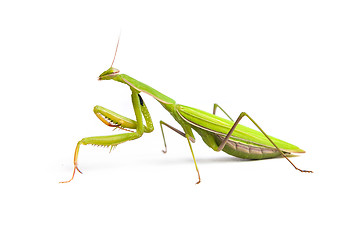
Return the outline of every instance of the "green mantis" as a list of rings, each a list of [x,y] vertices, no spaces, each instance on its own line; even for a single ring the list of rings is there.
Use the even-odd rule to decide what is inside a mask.
[[[115,51],[115,56],[110,68],[102,73],[98,79],[99,81],[113,80],[129,86],[131,91],[131,97],[136,119],[134,120],[127,118],[101,106],[94,106],[94,114],[105,124],[110,127],[123,129],[130,132],[120,134],[105,136],[88,137],[84,138],[77,143],[74,156],[74,167],[72,177],[67,181],[61,182],[64,183],[72,181],[77,170],[81,173],[78,167],[78,155],[80,146],[89,144],[110,147],[110,151],[119,144],[139,138],[145,133],[151,133],[154,129],[151,117],[143,99],[140,94],[144,93],[156,99],[172,116],[182,127],[182,131],[162,121],[160,123],[165,148],[162,152],[166,153],[167,149],[163,127],[167,127],[184,137],[188,142],[197,173],[198,177],[197,185],[201,180],[200,175],[195,158],[191,143],[195,143],[195,139],[193,130],[199,134],[204,142],[211,148],[216,151],[223,151],[233,156],[245,159],[261,159],[272,158],[280,156],[284,157],[297,170],[310,173],[313,171],[303,170],[296,167],[290,160],[287,155],[294,153],[304,153],[305,151],[296,146],[276,138],[267,135],[253,119],[247,113],[242,112],[234,122],[225,111],[218,105],[214,103],[213,114],[194,108],[178,104],[174,100],[151,87],[125,74],[120,74],[119,70],[112,67],[116,55]],[[247,117],[256,126],[259,131],[240,125],[239,122],[243,117]],[[227,115],[229,119],[225,119],[215,115],[217,107]]]

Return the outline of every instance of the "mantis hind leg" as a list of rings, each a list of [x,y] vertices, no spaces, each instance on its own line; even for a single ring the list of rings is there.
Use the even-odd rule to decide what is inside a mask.
[[[271,139],[260,127],[247,113],[243,112],[239,115],[239,116],[230,130],[222,142],[219,146],[217,150],[217,151],[221,151],[222,150],[234,131],[236,127],[240,121],[244,116],[248,117],[248,118],[261,132],[271,143],[281,154],[285,159],[287,159],[290,164],[297,170],[301,172],[313,173],[312,172],[312,171],[307,170],[303,170],[296,167],[291,161],[284,153],[284,152],[280,150],[280,149]]]
[[[196,161],[194,155],[193,150],[191,144],[191,142],[195,143],[195,139],[190,136],[190,135],[183,132],[162,121],[160,121],[160,125],[164,142],[165,150],[162,150],[164,154],[165,153],[167,152],[167,147],[165,139],[165,137],[162,125],[164,125],[166,126],[180,135],[186,138],[187,140],[191,151],[195,166],[198,176],[198,182],[195,184],[199,184],[201,181],[200,175],[199,172]]]
[[[144,132],[145,128],[142,117],[143,117],[143,113],[146,121],[147,127],[149,131],[153,130],[151,118],[143,101],[140,101],[141,97],[138,97],[138,92],[132,89],[132,101],[135,114],[136,118],[136,132],[126,133],[114,135],[107,136],[103,136],[91,137],[84,138],[78,142],[75,150],[74,159],[74,168],[72,176],[70,180],[61,182],[62,183],[66,183],[72,181],[77,170],[81,173],[78,167],[78,154],[80,145],[88,145],[88,144],[100,146],[111,147],[111,149],[124,142],[136,139],[142,136]],[[132,121],[127,121],[130,123]]]
[[[215,103],[213,107],[213,115],[216,115],[216,109],[218,108],[232,121],[234,120],[222,109],[224,108],[222,108],[217,104]]]

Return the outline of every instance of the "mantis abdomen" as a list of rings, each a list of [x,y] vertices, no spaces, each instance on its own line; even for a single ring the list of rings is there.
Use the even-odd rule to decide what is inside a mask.
[[[241,158],[246,159],[261,159],[272,158],[280,156],[281,154],[276,148],[272,148],[268,147],[254,145],[248,144],[243,143],[229,139],[224,147],[222,151],[223,151],[230,155]],[[218,134],[214,134],[215,136],[215,140],[218,145],[222,144],[221,143],[225,138],[225,136],[222,136]]]

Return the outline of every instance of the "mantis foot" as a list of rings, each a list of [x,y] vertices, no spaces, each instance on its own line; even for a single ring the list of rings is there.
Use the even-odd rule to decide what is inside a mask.
[[[66,181],[58,182],[61,183],[68,183],[72,181],[76,172],[76,169],[79,173],[83,174],[82,173],[77,166],[76,164],[74,167],[74,168],[72,176],[70,180]]]
[[[309,173],[313,173],[313,171],[308,170],[304,170],[297,168],[295,169],[301,172]]]

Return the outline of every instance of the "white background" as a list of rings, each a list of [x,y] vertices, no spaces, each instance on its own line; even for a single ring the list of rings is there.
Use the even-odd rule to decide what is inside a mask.
[[[1,90],[0,235],[1,239],[264,239],[324,239],[330,237],[340,239],[359,239],[359,146],[359,110],[360,18],[358,1],[312,1],[151,1],[102,1],[98,4],[93,1],[9,1],[0,5],[1,34]],[[79,165],[84,174],[77,174],[71,184],[58,184],[71,176],[74,148],[82,137],[114,134],[92,114],[93,105],[102,105],[128,117],[134,117],[128,87],[114,81],[98,82],[96,77],[111,65],[118,34],[122,32],[115,67],[175,99],[179,103],[210,111],[214,102],[220,104],[234,119],[244,110],[269,134],[297,145],[308,152],[292,160],[298,167],[313,170],[314,174],[296,172],[287,161],[281,158],[261,161],[246,161],[213,151],[204,144],[199,136],[193,147],[202,178],[201,185],[195,185],[197,176],[186,140],[166,129],[168,153],[162,154],[163,143],[158,123],[162,120],[178,127],[168,113],[151,97],[143,95],[154,121],[155,131],[137,140],[119,145],[110,155],[108,149],[85,146],[80,148]],[[242,124],[253,126],[247,119]]]

